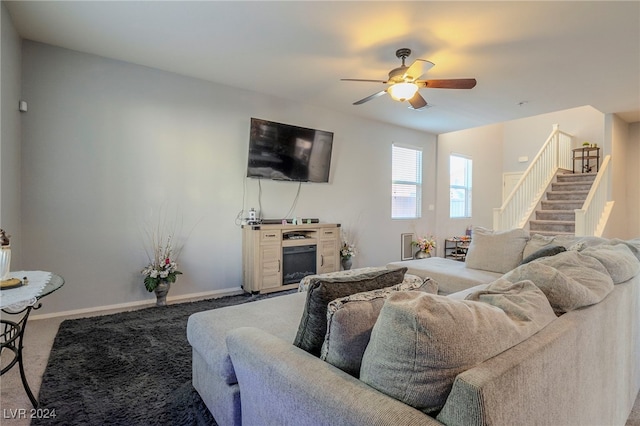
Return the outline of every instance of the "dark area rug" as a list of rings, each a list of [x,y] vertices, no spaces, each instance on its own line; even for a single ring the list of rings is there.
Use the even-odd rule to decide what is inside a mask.
[[[104,316],[63,321],[56,335],[39,393],[40,408],[50,411],[55,410],[55,418],[33,420],[31,424],[88,425],[216,425],[215,421],[191,384],[192,367],[191,348],[186,338],[186,326],[189,315],[197,312],[249,302],[293,292],[292,291],[264,295],[239,295],[188,303],[183,303]]]

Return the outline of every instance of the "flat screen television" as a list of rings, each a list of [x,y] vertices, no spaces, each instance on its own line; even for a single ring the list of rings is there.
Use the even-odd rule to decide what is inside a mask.
[[[277,180],[311,182],[320,182],[325,183],[329,181],[329,176],[333,138],[333,132],[306,128],[259,119],[251,117],[251,122],[248,161],[247,177]]]

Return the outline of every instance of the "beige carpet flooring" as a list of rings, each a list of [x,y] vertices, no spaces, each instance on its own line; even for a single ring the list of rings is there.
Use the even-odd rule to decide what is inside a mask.
[[[27,379],[34,394],[37,397],[48,358],[56,333],[61,322],[71,317],[35,320],[29,321],[25,335],[23,352]],[[32,406],[22,386],[18,368],[16,366],[0,378],[0,424],[4,426],[21,426],[30,424],[29,416]],[[627,421],[626,426],[640,426],[640,394]],[[2,356],[2,367],[11,356]],[[53,411],[56,407],[39,407]]]

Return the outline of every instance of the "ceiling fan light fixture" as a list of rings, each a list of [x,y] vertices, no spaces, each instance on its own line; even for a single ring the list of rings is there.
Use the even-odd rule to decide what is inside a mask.
[[[413,97],[418,90],[418,86],[413,83],[404,82],[395,84],[389,87],[388,91],[391,97],[395,100],[400,101],[404,101]]]

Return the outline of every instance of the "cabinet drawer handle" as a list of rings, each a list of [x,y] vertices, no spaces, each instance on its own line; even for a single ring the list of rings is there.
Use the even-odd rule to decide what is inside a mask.
[[[275,234],[265,234],[265,237],[274,237],[277,235]]]
[[[333,235],[333,231],[325,231],[325,234],[328,235]]]
[[[282,261],[278,260],[278,272],[277,270],[278,274],[281,270],[281,262]]]
[[[324,266],[324,257],[325,256],[321,255],[321,265],[320,265],[321,267]]]

